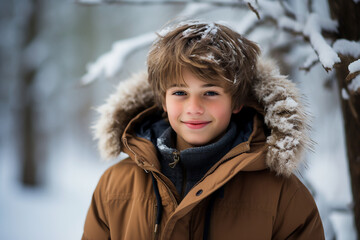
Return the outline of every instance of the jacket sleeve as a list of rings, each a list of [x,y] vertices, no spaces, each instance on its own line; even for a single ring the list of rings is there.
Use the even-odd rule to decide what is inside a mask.
[[[280,200],[278,208],[278,213],[274,223],[273,230],[273,239],[305,240],[308,239],[320,240],[325,239],[324,232],[320,216],[316,205],[314,200],[312,196],[305,186],[297,179],[299,186],[295,191],[295,192],[288,195],[284,194],[285,196]]]
[[[105,240],[110,239],[110,233],[107,221],[107,205],[105,192],[106,184],[106,178],[103,174],[93,194],[91,203],[86,217],[82,239],[83,240]]]

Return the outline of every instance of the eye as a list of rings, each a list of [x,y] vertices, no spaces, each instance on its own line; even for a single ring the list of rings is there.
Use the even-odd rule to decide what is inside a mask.
[[[187,94],[183,91],[176,91],[172,93],[172,95],[179,96],[184,96]]]
[[[214,91],[209,91],[204,94],[207,96],[216,96],[220,94]]]

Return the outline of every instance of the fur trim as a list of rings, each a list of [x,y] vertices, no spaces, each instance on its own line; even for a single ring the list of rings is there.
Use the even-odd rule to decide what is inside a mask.
[[[141,111],[153,104],[153,93],[147,81],[147,76],[144,72],[140,74],[134,75],[129,79],[120,83],[117,87],[115,94],[110,95],[105,104],[97,108],[97,110],[100,114],[99,120],[92,126],[94,139],[98,141],[98,147],[102,158],[108,160],[117,157],[121,152],[121,137],[127,125],[133,117],[134,117]]]
[[[278,174],[288,176],[296,170],[299,164],[302,159],[302,155],[305,149],[311,149],[312,143],[309,137],[309,116],[301,102],[301,95],[295,84],[279,73],[279,70],[271,60],[263,60],[258,62],[257,69],[257,82],[253,85],[253,90],[257,99],[261,102],[264,107],[265,113],[264,122],[271,130],[271,134],[267,139],[268,149],[266,163],[270,169],[274,171]]]
[[[284,76],[280,74],[278,69],[273,62],[259,59],[257,66],[257,78],[253,86],[253,91],[254,95],[264,108],[265,116],[265,123],[271,130],[271,135],[267,138],[268,150],[266,159],[266,163],[268,167],[279,175],[289,176],[296,170],[301,160],[301,156],[305,149],[311,147],[311,141],[308,136],[308,116],[303,105],[301,103],[301,95],[293,82],[289,80]],[[98,144],[101,156],[105,159],[109,159],[117,157],[121,151],[121,137],[129,121],[141,111],[153,104],[153,95],[147,80],[146,74],[140,74],[120,83],[115,93],[108,98],[105,104],[101,106],[97,109],[100,114],[100,120],[93,126],[95,139],[99,140]]]

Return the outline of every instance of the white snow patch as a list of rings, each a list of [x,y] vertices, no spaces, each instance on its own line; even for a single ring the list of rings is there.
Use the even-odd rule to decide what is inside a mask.
[[[360,74],[358,74],[348,85],[348,90],[352,92],[356,92],[360,91]],[[360,70],[360,59],[359,59],[349,64],[348,69],[350,74],[353,73],[359,72]]]
[[[358,71],[360,71],[360,59],[359,59],[355,61],[350,64],[349,63],[348,69],[350,73],[354,73]]]
[[[342,97],[344,100],[348,100],[350,98],[346,90],[347,89],[342,88],[341,93]]]
[[[336,41],[335,42],[333,45],[333,49],[338,53],[343,55],[347,55],[352,56],[355,58],[356,58],[360,57],[360,42],[351,41],[344,39],[340,39]]]
[[[360,75],[359,75],[351,81],[349,85],[348,83],[348,89],[351,91],[356,92],[360,90]]]
[[[201,37],[202,39],[206,37],[210,34],[214,36],[217,33],[218,29],[214,24],[215,23],[211,23],[207,25],[205,30]]]
[[[167,151],[172,150],[164,143],[165,141],[165,139],[163,138],[158,138],[157,141],[157,146],[159,150],[164,151],[169,150]]]

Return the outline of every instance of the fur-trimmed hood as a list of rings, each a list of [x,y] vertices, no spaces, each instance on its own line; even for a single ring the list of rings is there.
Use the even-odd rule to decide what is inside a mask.
[[[266,158],[266,165],[272,170],[281,175],[288,176],[296,170],[302,159],[301,156],[304,150],[311,147],[311,141],[308,135],[309,126],[308,123],[308,116],[301,101],[302,97],[294,83],[287,79],[286,76],[280,75],[278,68],[272,61],[259,59],[257,65],[257,76],[253,84],[252,89],[253,94],[257,101],[253,106],[260,112],[264,114],[264,121],[271,132],[266,141],[268,148]],[[154,104],[153,95],[152,91],[147,81],[147,75],[143,73],[131,77],[130,79],[120,82],[114,94],[110,95],[105,104],[101,106],[97,109],[100,114],[100,118],[93,127],[94,131],[94,138],[98,140],[98,145],[101,156],[104,159],[116,158],[121,152],[121,138],[128,123],[140,112]]]

